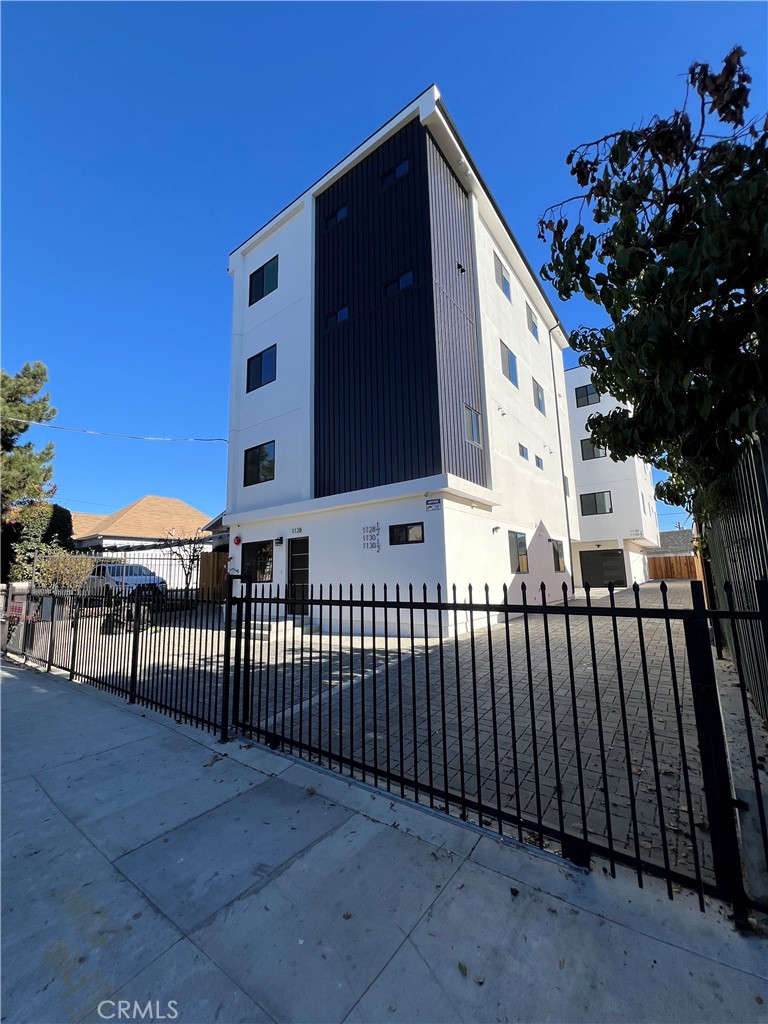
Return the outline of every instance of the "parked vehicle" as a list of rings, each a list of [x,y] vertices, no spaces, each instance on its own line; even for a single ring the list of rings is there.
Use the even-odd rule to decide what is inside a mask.
[[[167,588],[166,581],[145,566],[138,564],[112,563],[101,563],[95,566],[84,587],[86,593],[90,595],[106,595],[125,596],[132,595],[138,588],[147,598],[165,595]]]

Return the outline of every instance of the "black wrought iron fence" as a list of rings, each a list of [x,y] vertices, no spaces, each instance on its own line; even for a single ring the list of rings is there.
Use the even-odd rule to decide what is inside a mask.
[[[562,604],[533,603],[524,588],[521,605],[438,591],[254,586],[243,577],[230,579],[226,604],[198,591],[146,595],[33,594],[19,623],[14,649],[42,668],[65,668],[72,679],[86,681],[229,738],[245,736],[525,843],[535,844],[585,866],[596,858],[613,874],[617,865],[664,879],[670,898],[679,887],[694,888],[703,910],[707,894],[728,898],[743,921],[750,906],[765,906],[768,874],[768,838],[763,800],[767,734],[751,703],[737,630],[731,681],[722,672],[719,692],[708,631],[714,621],[751,626],[765,644],[768,632],[767,610],[738,610],[732,600],[722,612],[705,609],[701,584],[671,583],[570,600],[564,587]],[[747,842],[759,852],[757,874],[747,877],[741,859]]]

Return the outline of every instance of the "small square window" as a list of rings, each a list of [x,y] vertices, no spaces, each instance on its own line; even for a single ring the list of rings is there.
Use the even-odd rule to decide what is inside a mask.
[[[475,445],[482,446],[482,435],[481,418],[479,412],[465,405],[465,424],[466,436],[469,441]]]
[[[587,493],[580,495],[581,512],[583,516],[588,516],[612,513],[611,491],[598,492]]]
[[[250,392],[276,380],[276,344],[247,359],[247,378],[246,391]]]
[[[600,398],[593,384],[589,384],[584,386],[578,387],[575,390],[576,403],[577,407],[582,407],[600,403]]]
[[[516,356],[505,344],[502,340],[500,340],[501,352],[502,372],[506,378],[519,389],[517,362]]]
[[[494,252],[494,265],[496,282],[503,292],[507,300],[511,302],[511,288],[509,275],[498,256]]]
[[[249,306],[254,304],[278,288],[278,255],[269,261],[250,275],[249,282]]]
[[[271,441],[245,450],[244,455],[244,486],[251,486],[274,479],[275,442]]]
[[[326,218],[326,227],[331,227],[338,223],[347,219],[348,215],[348,208],[346,203],[338,208]]]
[[[407,158],[397,164],[382,175],[381,182],[382,188],[385,189],[391,186],[399,179],[408,173],[410,168],[409,159]]]
[[[544,415],[546,415],[546,409],[544,391],[540,384],[534,379],[532,379],[533,389],[533,396],[534,404],[538,411]]]
[[[543,471],[544,467],[544,463],[542,458],[538,454],[535,458],[535,464],[537,469]]]
[[[413,270],[408,270],[398,277],[391,280],[385,285],[385,298],[391,298],[398,294],[402,291],[412,286],[414,282]]]
[[[552,545],[554,566],[556,572],[565,572],[566,570],[564,555],[564,542],[557,540],[551,540]]]
[[[394,546],[424,542],[424,531],[423,522],[415,523],[391,525],[389,528],[389,543]]]
[[[528,460],[529,458],[529,452],[526,446],[518,444],[519,454],[523,459]]]
[[[348,307],[344,306],[333,312],[326,315],[325,322],[326,329],[330,329],[344,322],[348,319]]]
[[[509,530],[508,535],[510,555],[511,571],[514,573],[525,573],[529,572],[526,534]]]
[[[588,437],[580,441],[582,460],[586,461],[603,458],[607,456],[607,449],[596,445]]]
[[[528,328],[538,342],[539,340],[539,335],[538,320],[536,315],[528,304],[526,302],[526,312]]]

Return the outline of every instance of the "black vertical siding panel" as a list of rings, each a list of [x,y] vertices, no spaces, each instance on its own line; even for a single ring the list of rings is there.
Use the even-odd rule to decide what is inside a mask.
[[[415,119],[331,186],[316,199],[315,446],[315,496],[320,496],[430,475],[441,471],[438,383],[434,335],[434,298],[432,280],[426,133]],[[391,299],[384,299],[385,282],[410,269],[414,272],[414,287]],[[387,190],[381,190],[381,175],[407,156],[411,171]],[[350,321],[326,332],[325,315],[343,304],[350,306]],[[345,201],[350,211],[347,220],[326,230],[326,218]]]
[[[464,408],[467,404],[485,416],[486,411],[482,408],[474,298],[474,268],[472,258],[469,198],[431,138],[427,134],[431,221],[438,390],[441,430],[441,453],[444,470],[481,485],[486,483],[485,462],[482,449],[468,442],[465,435]],[[467,271],[461,275],[456,266],[459,261]]]

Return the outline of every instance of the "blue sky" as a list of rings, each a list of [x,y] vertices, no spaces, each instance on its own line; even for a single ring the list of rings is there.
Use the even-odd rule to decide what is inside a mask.
[[[434,80],[479,167],[535,268],[546,260],[546,249],[536,238],[536,220],[546,206],[573,193],[564,158],[571,146],[668,111],[683,100],[686,69],[695,59],[717,64],[736,42],[748,49],[755,113],[766,108],[768,7],[761,3],[3,3],[2,7],[3,165],[3,367],[13,373],[28,359],[47,363],[57,425],[133,435],[225,437],[227,432],[231,298],[227,253]],[[179,497],[213,516],[225,506],[226,445],[141,442],[33,427],[29,434],[36,443],[55,440],[57,501],[73,510],[108,513],[148,493]],[[598,308],[576,300],[555,304],[566,327],[600,322]],[[673,528],[680,512],[659,506],[661,528]]]

